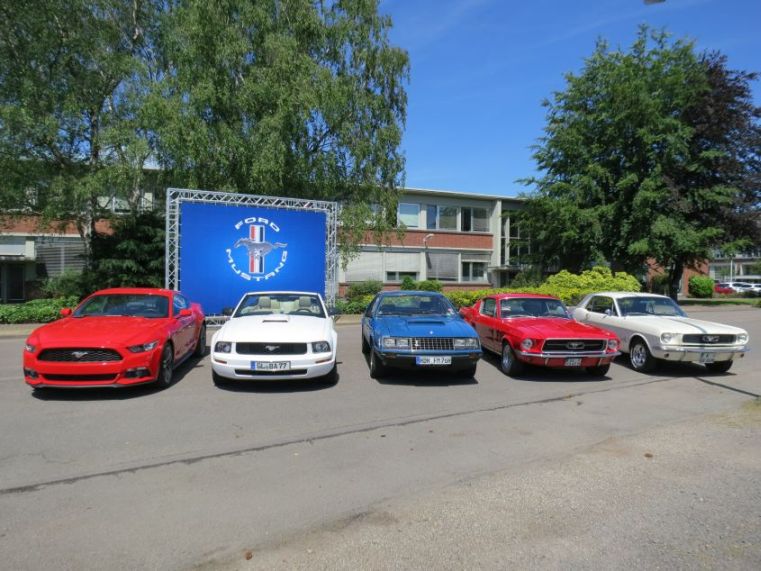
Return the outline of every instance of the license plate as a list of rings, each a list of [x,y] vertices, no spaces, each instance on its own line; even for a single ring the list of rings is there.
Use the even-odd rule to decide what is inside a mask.
[[[251,369],[261,371],[277,371],[286,370],[290,369],[290,362],[286,361],[280,362],[263,362],[251,361]]]
[[[451,365],[451,356],[416,356],[416,365]]]
[[[715,359],[713,353],[701,353],[700,355],[699,362],[705,364],[709,363],[713,363]]]
[[[565,361],[565,366],[570,367],[577,367],[581,365],[582,358],[567,358]]]

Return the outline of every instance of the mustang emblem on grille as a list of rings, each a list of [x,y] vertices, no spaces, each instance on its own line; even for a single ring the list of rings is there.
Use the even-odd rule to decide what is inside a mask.
[[[278,345],[266,345],[265,348],[268,352],[272,352],[280,348],[280,346]]]
[[[574,350],[583,349],[584,347],[584,342],[578,341],[572,341],[565,344],[568,349]]]
[[[718,342],[720,336],[716,335],[704,335],[702,338],[703,342],[708,343],[714,343]]]
[[[79,360],[80,359],[89,353],[88,351],[72,351],[72,355],[73,355],[75,359]]]

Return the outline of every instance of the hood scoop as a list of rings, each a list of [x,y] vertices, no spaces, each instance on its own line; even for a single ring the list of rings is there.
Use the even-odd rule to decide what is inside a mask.
[[[424,325],[442,325],[446,323],[446,321],[439,319],[409,319],[408,322],[409,324]]]
[[[290,319],[286,316],[281,316],[283,317],[274,318],[270,318],[264,319],[263,318],[262,323],[288,323]]]

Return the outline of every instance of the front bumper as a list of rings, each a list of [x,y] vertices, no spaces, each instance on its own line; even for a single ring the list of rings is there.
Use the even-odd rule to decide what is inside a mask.
[[[23,371],[25,383],[35,388],[88,388],[103,387],[120,388],[150,383],[155,381],[157,377],[162,346],[147,352],[126,355],[121,352],[122,360],[102,362],[81,362],[39,361],[35,355],[24,352]]]
[[[258,355],[242,355],[226,353],[212,353],[211,361],[213,372],[227,379],[244,381],[249,380],[284,380],[311,379],[324,376],[331,372],[336,363],[336,353],[293,355],[264,356]],[[252,369],[251,361],[266,362],[289,362],[289,370],[281,371],[257,371]]]
[[[734,360],[736,358],[741,358],[750,350],[746,347],[712,347],[708,346],[704,347],[693,347],[658,345],[654,345],[651,349],[653,356],[659,359],[671,361],[698,362],[717,362]]]
[[[414,353],[394,351],[387,351],[381,352],[376,349],[376,354],[381,360],[384,366],[403,369],[426,370],[439,370],[460,371],[471,367],[481,358],[481,351],[475,351],[459,352],[455,353],[447,352]],[[451,364],[447,365],[418,365],[415,358],[419,356],[422,357],[451,357]]]
[[[564,368],[568,366],[568,359],[580,359],[579,363],[571,366],[580,367],[592,367],[605,365],[611,363],[613,359],[621,354],[619,351],[611,352],[599,351],[578,353],[580,352],[557,352],[547,353],[541,352],[519,351],[517,354],[519,360],[529,364],[550,367]]]

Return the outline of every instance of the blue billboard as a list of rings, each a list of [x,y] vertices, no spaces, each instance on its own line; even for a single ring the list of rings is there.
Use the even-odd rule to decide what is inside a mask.
[[[224,204],[184,202],[180,202],[180,228],[178,266],[179,288],[190,300],[201,303],[206,314],[221,314],[224,307],[234,307],[245,292],[252,291],[279,290],[313,291],[325,296],[326,268],[326,213],[321,211],[308,211]]]

